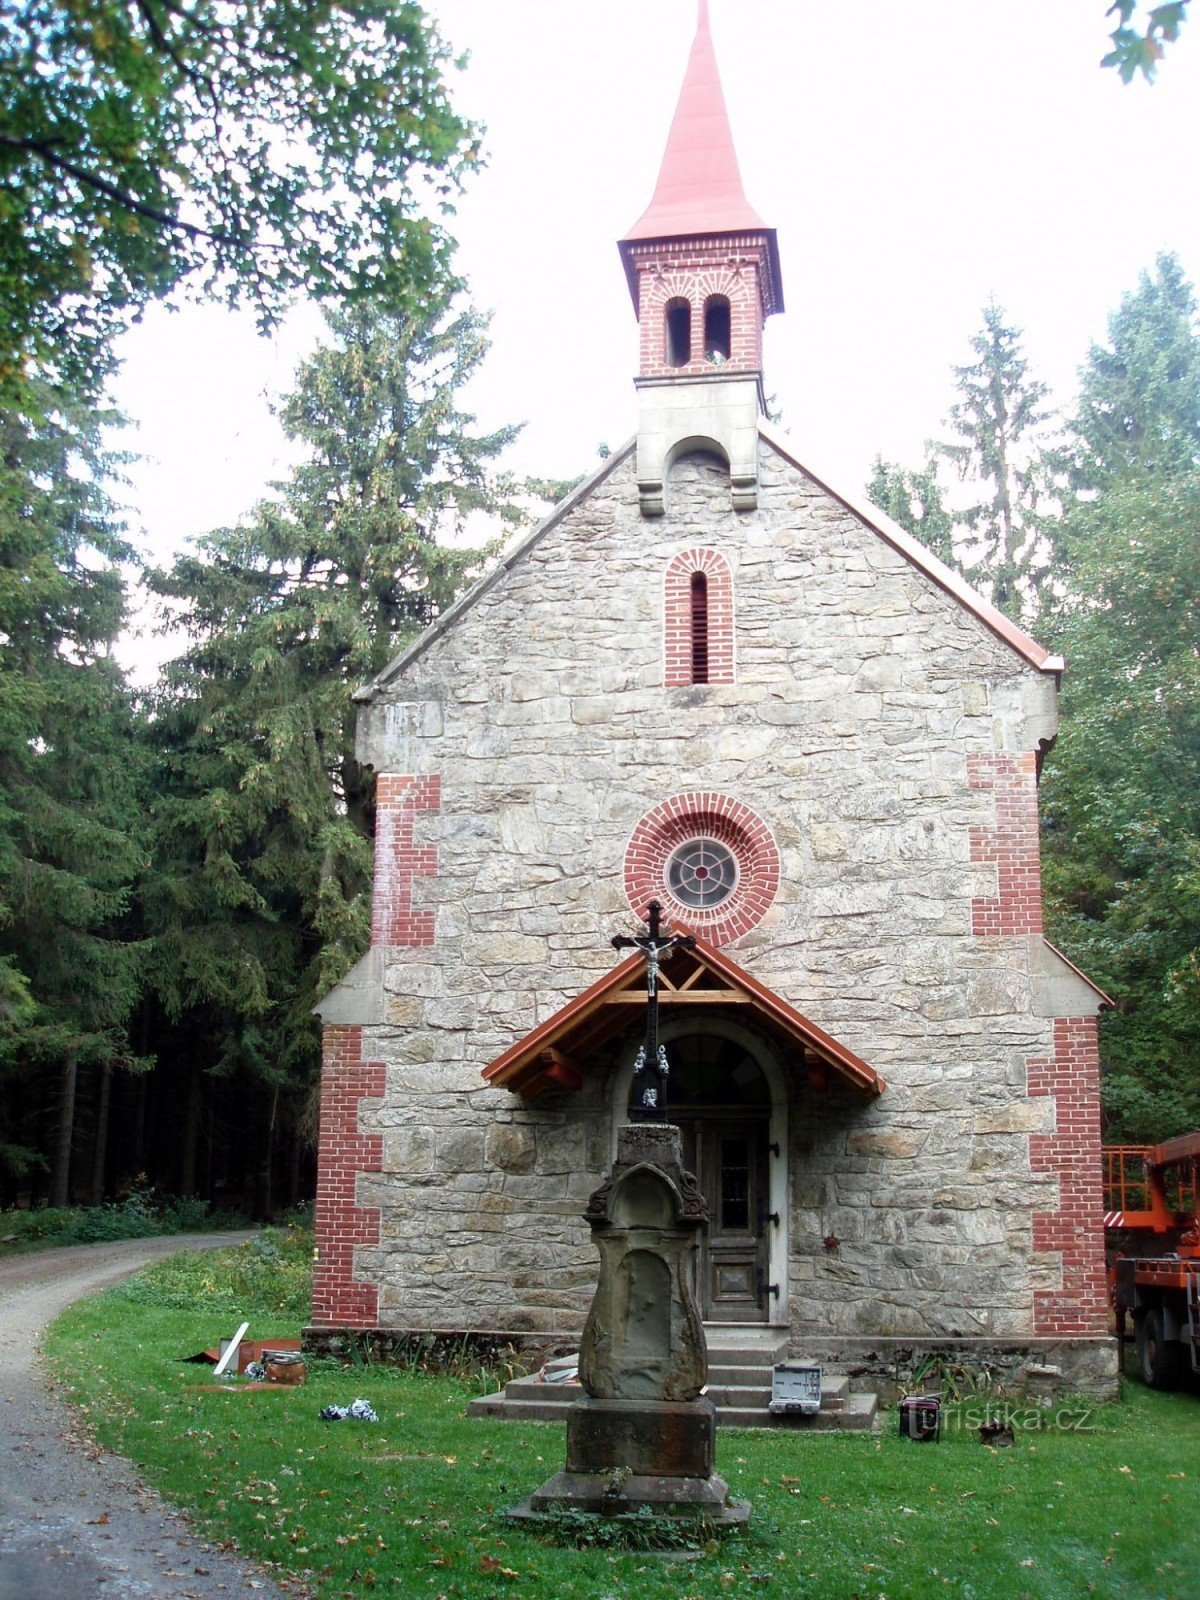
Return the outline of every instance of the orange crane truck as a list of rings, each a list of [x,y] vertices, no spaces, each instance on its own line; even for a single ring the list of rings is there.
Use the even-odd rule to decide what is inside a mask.
[[[1109,1246],[1109,1276],[1122,1371],[1127,1333],[1126,1317],[1132,1315],[1140,1377],[1152,1388],[1173,1388],[1189,1373],[1200,1372],[1200,1135],[1199,1131],[1152,1146],[1113,1146],[1104,1148],[1106,1240]]]

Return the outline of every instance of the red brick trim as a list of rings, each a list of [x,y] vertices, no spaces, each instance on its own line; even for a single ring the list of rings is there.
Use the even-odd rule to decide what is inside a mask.
[[[1055,1103],[1055,1132],[1030,1135],[1030,1163],[1033,1173],[1052,1173],[1058,1181],[1059,1205],[1056,1212],[1036,1212],[1032,1218],[1033,1251],[1059,1254],[1062,1264],[1062,1289],[1034,1291],[1034,1332],[1040,1336],[1097,1336],[1108,1331],[1108,1298],[1105,1277],[1098,1029],[1094,1016],[1054,1019],[1053,1056],[1027,1062],[1029,1098],[1052,1097]]]
[[[418,846],[415,841],[417,811],[440,811],[441,796],[440,775],[415,777],[380,773],[376,786],[376,822],[371,944],[375,946],[430,947],[435,943],[434,913],[413,908],[413,890],[416,879],[433,875],[437,869],[437,849]]]
[[[380,1245],[380,1210],[357,1204],[357,1175],[382,1172],[383,1135],[359,1131],[359,1113],[364,1099],[382,1100],[385,1090],[384,1063],[362,1061],[362,1026],[330,1024],[324,1028],[317,1191],[315,1214],[317,1257],[314,1268],[312,1323],[317,1326],[364,1328],[378,1326],[378,1287],[354,1280],[355,1247]]]
[[[644,815],[634,829],[624,856],[625,890],[634,913],[643,917],[652,898],[661,901],[669,920],[682,923],[716,946],[727,945],[759,924],[773,903],[780,879],[780,859],[776,845],[764,821],[744,803],[713,791],[675,795]],[[731,896],[710,911],[681,906],[671,895],[664,876],[668,858],[678,845],[697,837],[713,838],[727,845],[738,863],[738,882]]]
[[[1041,934],[1043,929],[1038,818],[1036,758],[1033,753],[1022,755],[968,756],[968,782],[973,789],[993,791],[996,820],[994,827],[973,826],[970,831],[971,862],[978,865],[995,865],[997,873],[998,897],[976,897],[972,907],[972,932],[976,937]]]
[[[727,560],[719,551],[694,546],[677,553],[668,564],[664,577],[664,683],[667,688],[690,685],[693,681],[692,624],[692,603],[691,582],[694,573],[704,572],[707,582],[708,648],[708,684],[730,684],[734,682],[734,594],[732,573]]]
[[[766,233],[662,240],[630,245],[626,263],[636,287],[640,341],[640,375],[644,377],[710,375],[714,372],[756,372],[761,369],[763,325],[766,316],[779,307],[771,303],[770,247]],[[728,362],[717,368],[704,359],[704,308],[713,295],[726,297],[730,304],[730,352]],[[689,301],[692,313],[692,361],[674,367],[667,358],[666,305],[675,298]]]

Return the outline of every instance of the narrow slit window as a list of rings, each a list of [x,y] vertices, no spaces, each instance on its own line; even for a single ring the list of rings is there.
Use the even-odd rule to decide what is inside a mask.
[[[687,300],[677,298],[668,302],[666,309],[666,340],[668,364],[675,367],[686,365],[691,359],[692,335],[691,305]]]
[[[704,323],[705,356],[708,361],[719,364],[729,360],[731,353],[731,311],[729,298],[722,295],[713,295],[705,302]]]
[[[691,628],[692,682],[696,684],[707,684],[709,680],[709,637],[708,586],[706,574],[698,570],[691,576]]]

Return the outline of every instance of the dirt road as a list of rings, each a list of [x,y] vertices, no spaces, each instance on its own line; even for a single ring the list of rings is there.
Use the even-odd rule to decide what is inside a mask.
[[[213,1248],[247,1235],[217,1234],[64,1249],[8,1258],[0,1264],[0,1600],[219,1600],[285,1600],[285,1593],[267,1574],[198,1540],[180,1514],[168,1510],[125,1461],[100,1451],[88,1441],[68,1408],[48,1393],[37,1347],[45,1326],[70,1303],[126,1278],[148,1261],[177,1251]]]

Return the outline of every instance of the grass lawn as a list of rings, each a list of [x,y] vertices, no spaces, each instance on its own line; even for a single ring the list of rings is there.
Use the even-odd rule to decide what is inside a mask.
[[[692,1560],[635,1552],[557,1547],[505,1521],[503,1512],[563,1464],[563,1427],[465,1420],[470,1384],[392,1369],[316,1366],[302,1389],[232,1393],[198,1390],[207,1373],[179,1360],[232,1331],[230,1314],[163,1305],[149,1275],[69,1311],[52,1329],[47,1347],[60,1375],[101,1441],[133,1458],[168,1498],[191,1509],[203,1530],[295,1575],[321,1600],[370,1592],[451,1600],[578,1597],[582,1600],[712,1600],[749,1595],[830,1600],[925,1600],[953,1595],[978,1600],[1066,1600],[1091,1595],[1123,1600],[1197,1600],[1200,1580],[1200,1396],[1157,1396],[1130,1384],[1123,1402],[1092,1415],[1088,1431],[1025,1431],[1012,1449],[987,1450],[972,1430],[951,1428],[937,1446],[900,1441],[891,1413],[881,1436],[820,1437],[730,1430],[718,1436],[718,1468],[754,1509],[750,1529]],[[382,1419],[376,1424],[318,1421],[320,1406],[368,1398]],[[295,1334],[295,1320],[248,1311],[252,1338]]]

